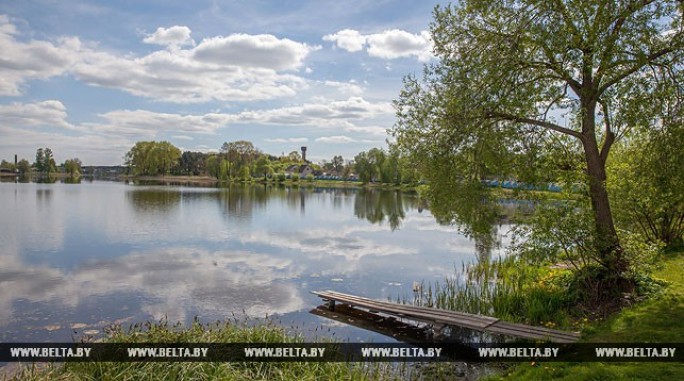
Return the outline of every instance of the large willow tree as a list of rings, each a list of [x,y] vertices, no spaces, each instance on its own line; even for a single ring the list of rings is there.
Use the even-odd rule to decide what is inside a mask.
[[[453,5],[435,8],[431,30],[437,61],[426,66],[423,78],[407,77],[400,97],[396,102],[398,121],[393,131],[398,145],[421,161],[435,193],[441,188],[466,192],[487,176],[550,180],[550,168],[572,167],[579,157],[593,218],[594,248],[601,264],[610,270],[621,271],[627,266],[615,228],[606,186],[606,164],[614,141],[634,125],[657,125],[656,116],[646,113],[650,93],[663,81],[676,85],[684,54],[682,26],[682,2],[672,1],[539,0],[464,0]]]

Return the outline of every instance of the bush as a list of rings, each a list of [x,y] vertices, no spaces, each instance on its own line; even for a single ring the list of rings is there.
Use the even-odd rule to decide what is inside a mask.
[[[308,174],[306,177],[306,181],[308,182],[312,182],[314,181],[314,177],[313,174]]]
[[[277,174],[277,181],[279,182],[283,182],[285,181],[287,177],[285,173],[283,173],[281,172]]]
[[[684,144],[684,126],[671,125],[660,130],[653,129],[638,136],[628,144],[619,148],[611,158],[608,168],[608,188],[617,225],[626,230],[639,233],[652,243],[660,241],[669,246],[675,246],[682,243],[684,236],[684,176],[684,157],[681,153],[681,148]]]
[[[300,178],[300,175],[297,173],[293,173],[291,176],[291,180],[294,182],[299,182]]]

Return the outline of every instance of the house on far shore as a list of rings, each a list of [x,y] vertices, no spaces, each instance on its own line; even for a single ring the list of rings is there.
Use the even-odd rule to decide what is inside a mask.
[[[286,170],[286,174],[290,176],[296,173],[297,174],[302,178],[306,177],[310,174],[315,175],[315,170],[308,164],[293,164],[295,165],[290,165]]]

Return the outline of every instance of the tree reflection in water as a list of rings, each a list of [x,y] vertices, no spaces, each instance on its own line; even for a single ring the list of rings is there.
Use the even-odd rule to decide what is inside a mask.
[[[354,215],[360,219],[365,219],[374,224],[382,224],[387,221],[392,231],[401,227],[402,221],[406,216],[407,208],[418,209],[418,200],[415,196],[411,197],[406,195],[400,191],[393,191],[370,189],[363,188],[357,192],[354,203]]]

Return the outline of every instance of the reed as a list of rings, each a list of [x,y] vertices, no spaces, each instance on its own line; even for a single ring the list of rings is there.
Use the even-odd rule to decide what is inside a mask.
[[[552,327],[566,327],[572,324],[571,313],[572,303],[567,294],[567,284],[571,276],[570,271],[530,265],[515,257],[496,260],[462,266],[461,276],[450,277],[441,282],[425,285],[421,284],[419,293],[414,292],[414,303],[420,305],[497,317],[509,321],[537,325],[544,325]]]
[[[122,363],[108,362],[84,362],[82,363],[49,364],[43,367],[31,366],[23,369],[8,379],[37,381],[54,380],[310,380],[389,380],[402,379],[407,369],[390,363],[307,362],[126,362]],[[170,326],[166,321],[136,324],[124,329],[120,326],[109,329],[107,342],[122,343],[296,343],[305,340],[300,336],[289,334],[282,328],[269,320],[245,323],[236,321],[228,323],[201,324],[197,321],[187,328],[179,324]]]

